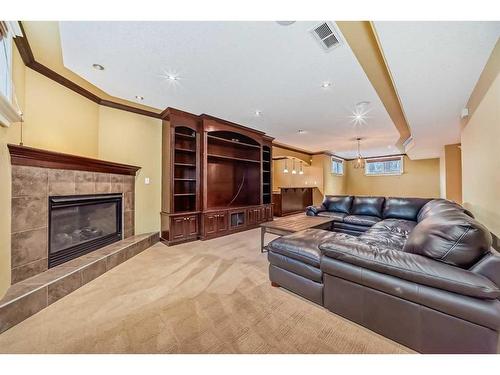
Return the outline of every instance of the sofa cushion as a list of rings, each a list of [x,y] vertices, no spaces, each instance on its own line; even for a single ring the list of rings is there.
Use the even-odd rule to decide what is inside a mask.
[[[429,199],[417,198],[400,198],[390,197],[385,200],[383,211],[383,219],[391,218],[417,221],[417,216],[422,207],[429,201]]]
[[[323,253],[321,268],[325,273],[336,274],[329,268],[328,257],[364,268],[424,285],[472,297],[488,299],[495,299],[500,297],[500,288],[491,281],[485,277],[472,272],[419,255],[367,244],[357,237],[351,236],[348,238],[343,238],[338,240],[334,238],[324,242],[319,246]]]
[[[366,226],[371,226],[382,220],[380,218],[375,216],[361,215],[348,215],[344,217],[344,223],[359,225]]]
[[[477,221],[464,213],[454,210],[436,215],[428,216],[419,223],[410,234],[404,248],[405,252],[417,254],[421,255],[456,266],[464,268],[468,268],[481,258],[490,248],[492,244],[492,238],[490,233],[487,228]]]
[[[318,213],[317,216],[324,217],[332,218],[334,222],[343,222],[344,217],[348,216],[347,215],[346,213],[338,212],[323,211],[323,212]]]
[[[322,283],[322,271],[316,267],[295,259],[276,253],[272,251],[268,251],[268,259],[270,263],[275,266],[314,281]]]
[[[308,229],[281,237],[270,242],[266,247],[270,251],[298,260],[316,267],[319,267],[321,255],[319,244],[328,239],[334,237],[339,234],[329,231],[318,229]]]
[[[409,234],[416,225],[416,222],[408,220],[394,219],[386,219],[377,223],[360,236],[359,239],[370,245],[379,245],[397,250],[403,250],[404,246]]]
[[[350,213],[352,215],[357,215],[376,216],[380,218],[382,217],[382,207],[384,203],[385,197],[376,197],[364,196],[366,197],[360,196],[362,197],[354,197]]]
[[[332,211],[344,213],[349,215],[353,197],[351,196],[347,196],[327,195],[324,200],[322,204],[328,211]]]

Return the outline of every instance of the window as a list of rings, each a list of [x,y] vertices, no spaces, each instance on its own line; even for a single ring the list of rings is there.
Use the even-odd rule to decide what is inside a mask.
[[[0,125],[9,126],[13,123],[21,120],[20,112],[14,107],[13,102],[12,71],[12,40],[15,35],[21,35],[19,30],[15,30],[19,27],[17,22],[10,22],[0,21]]]
[[[344,173],[343,168],[344,170],[344,162],[343,160],[332,157],[331,160],[331,173],[332,173],[336,175],[343,175]]]
[[[4,36],[6,37],[1,38],[0,45],[0,94],[1,94],[10,101],[11,99],[11,68],[10,70],[12,59],[11,53],[12,49],[12,37],[9,35]]]
[[[365,175],[399,175],[403,173],[403,156],[397,157],[392,157],[376,159],[367,159],[365,166]]]

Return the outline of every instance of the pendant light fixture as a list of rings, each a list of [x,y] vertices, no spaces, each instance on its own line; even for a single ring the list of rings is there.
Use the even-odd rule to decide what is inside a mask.
[[[297,174],[297,172],[295,168],[295,159],[293,159],[293,168],[291,173],[293,174]]]
[[[300,167],[299,174],[302,175],[304,174],[302,166],[302,161],[300,161]]]
[[[284,173],[288,173],[289,171],[287,165],[287,159],[285,159],[285,166],[283,172]]]
[[[364,159],[361,155],[360,150],[360,144],[361,138],[357,138],[357,157],[355,161],[354,168],[358,169],[363,168],[364,168],[365,164],[365,160]]]

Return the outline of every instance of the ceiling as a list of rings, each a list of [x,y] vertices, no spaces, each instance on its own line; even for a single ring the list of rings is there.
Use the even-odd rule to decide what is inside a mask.
[[[408,153],[410,157],[415,159],[435,157],[439,157],[443,145],[460,143],[460,113],[465,106],[482,71],[500,35],[500,22],[375,22],[375,28],[409,124],[416,145]]]
[[[144,97],[143,104],[162,109],[169,106],[197,114],[205,113],[264,131],[275,138],[279,142],[314,152],[328,150],[344,157],[354,157],[356,153],[356,136],[363,137],[362,152],[365,157],[399,152],[394,146],[400,136],[371,84],[346,42],[326,53],[308,31],[320,23],[299,21],[289,26],[282,26],[275,22],[60,22],[60,30],[64,65],[87,80],[113,96],[136,101],[135,95]],[[354,124],[351,117],[358,102],[369,101],[366,124]],[[102,72],[91,67],[96,63],[106,67]],[[176,81],[167,80],[165,74],[179,77]],[[325,89],[320,86],[326,80],[333,85]],[[255,110],[262,111],[262,116],[255,116]],[[298,134],[299,129],[306,131]]]

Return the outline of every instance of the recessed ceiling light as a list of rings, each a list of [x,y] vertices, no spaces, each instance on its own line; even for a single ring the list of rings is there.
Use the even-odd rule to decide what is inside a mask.
[[[322,86],[320,87],[325,89],[331,86],[333,84],[330,82],[324,82],[320,85]]]
[[[302,134],[306,133],[306,131],[302,129],[299,129],[298,132],[298,134]]]
[[[176,81],[180,78],[178,76],[171,74],[167,74],[166,77],[168,80],[172,81]]]
[[[359,107],[363,108],[368,106],[371,103],[368,101],[360,101],[362,102],[358,102],[356,105],[356,107],[360,108]]]
[[[93,64],[92,67],[97,70],[101,71],[105,69],[102,65],[98,64]]]
[[[145,97],[137,95],[134,97],[138,100],[142,101],[144,98]]]
[[[255,116],[259,117],[262,116],[262,111],[258,110],[255,111]]]
[[[297,21],[276,21],[279,25],[284,26],[288,26],[296,22]]]

